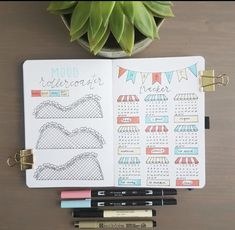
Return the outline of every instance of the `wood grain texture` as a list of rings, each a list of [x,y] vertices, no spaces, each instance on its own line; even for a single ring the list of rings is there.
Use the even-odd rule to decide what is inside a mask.
[[[157,208],[158,229],[165,230],[173,229],[178,230],[188,229],[193,230],[205,230],[209,229],[218,230],[233,230],[235,225],[235,96],[235,86],[234,82],[235,68],[235,2],[197,2],[174,2],[175,19],[166,20],[160,30],[160,41],[154,41],[146,50],[132,57],[156,57],[194,55],[201,55],[206,58],[206,68],[215,68],[217,73],[226,73],[230,75],[230,85],[226,88],[218,88],[216,93],[207,93],[206,98],[206,113],[211,119],[211,129],[206,132],[206,166],[207,184],[204,189],[191,191],[179,190],[178,205],[174,207],[165,207]],[[16,168],[8,168],[6,161],[9,154],[13,153],[24,146],[22,80],[22,64],[25,59],[79,58],[95,58],[83,49],[78,44],[69,42],[69,36],[63,24],[58,17],[46,13],[47,2],[34,2],[0,2],[0,166],[0,230],[30,230],[73,229],[70,210],[63,210],[59,208],[59,189],[28,189],[25,185],[25,175]]]

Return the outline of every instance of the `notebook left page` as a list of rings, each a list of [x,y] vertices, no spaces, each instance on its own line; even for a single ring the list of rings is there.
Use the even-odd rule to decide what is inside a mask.
[[[26,60],[23,65],[24,87],[25,136],[25,149],[29,148],[33,149],[34,157],[34,162],[33,169],[26,172],[26,182],[29,187],[83,187],[112,186],[114,182],[113,169],[113,150],[112,129],[113,125],[112,92],[112,64],[110,60]]]

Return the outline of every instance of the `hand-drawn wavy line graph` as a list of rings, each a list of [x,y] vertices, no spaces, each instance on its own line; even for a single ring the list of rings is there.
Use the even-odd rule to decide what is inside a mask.
[[[105,142],[102,135],[92,128],[82,127],[81,128],[72,130],[71,132],[65,129],[62,125],[55,122],[50,122],[45,124],[39,129],[40,134],[38,140],[37,139],[36,149],[98,149],[102,148],[105,143]]]
[[[97,154],[92,152],[91,153],[87,152],[88,153],[83,153],[78,155],[74,157],[64,164],[60,165],[56,165],[48,163],[45,163],[39,166],[36,170],[34,174],[34,178],[37,180],[102,180],[104,179],[102,170],[101,169],[99,161],[97,159]]]
[[[35,109],[33,113],[34,117],[38,119],[42,119],[63,118],[103,118],[103,114],[100,102],[101,98],[97,95],[95,95],[89,94],[79,99],[73,103],[67,106],[64,106],[54,101],[45,101],[39,104]]]

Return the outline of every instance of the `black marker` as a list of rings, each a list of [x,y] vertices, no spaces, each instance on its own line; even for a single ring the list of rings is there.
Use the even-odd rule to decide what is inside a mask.
[[[91,209],[75,209],[74,211],[73,209],[72,216],[75,218],[133,218],[131,217],[135,218],[139,217],[140,218],[150,218],[157,215],[155,210],[148,209],[132,210],[109,210]]]

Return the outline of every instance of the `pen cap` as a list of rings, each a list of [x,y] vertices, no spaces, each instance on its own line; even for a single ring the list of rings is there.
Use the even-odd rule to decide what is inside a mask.
[[[175,199],[163,199],[163,205],[176,205],[177,204],[177,200]]]
[[[177,195],[177,190],[175,189],[164,189],[163,192],[164,190],[164,195]]]
[[[83,218],[98,217],[103,217],[103,210],[93,209],[81,209],[83,210],[78,209],[74,209],[72,213],[72,216],[75,218]]]
[[[156,227],[157,225],[156,221],[153,221],[153,227]]]

